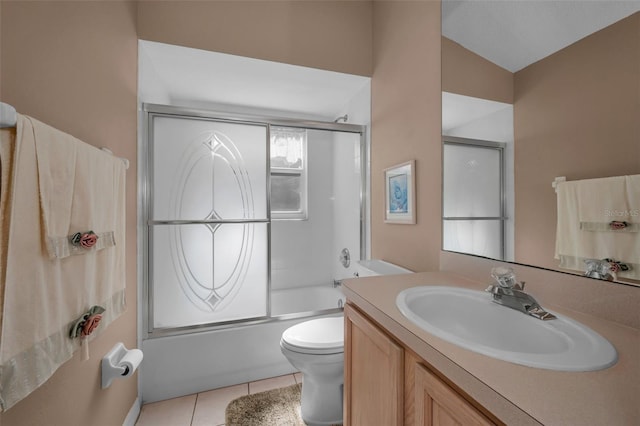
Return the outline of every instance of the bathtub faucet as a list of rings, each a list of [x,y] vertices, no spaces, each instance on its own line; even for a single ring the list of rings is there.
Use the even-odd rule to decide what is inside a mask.
[[[336,288],[342,286],[342,280],[334,279],[333,282],[333,287]]]

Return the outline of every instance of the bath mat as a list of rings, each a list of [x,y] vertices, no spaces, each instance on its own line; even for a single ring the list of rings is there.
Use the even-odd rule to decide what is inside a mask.
[[[226,408],[225,415],[225,426],[305,426],[300,415],[300,403],[301,385],[297,384],[283,388],[243,396],[230,402]]]

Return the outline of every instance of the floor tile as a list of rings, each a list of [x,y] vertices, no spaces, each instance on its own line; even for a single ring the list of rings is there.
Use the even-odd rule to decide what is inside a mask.
[[[249,384],[249,393],[252,394],[278,388],[280,388],[296,384],[296,381],[292,373],[287,375],[251,382]]]
[[[237,398],[248,394],[248,384],[244,384],[236,385],[205,392],[198,393],[196,405],[193,417],[192,426],[213,426],[224,425],[225,419],[225,410],[228,403]]]
[[[190,426],[193,416],[196,399],[196,394],[181,397],[142,405],[140,416],[135,426]]]

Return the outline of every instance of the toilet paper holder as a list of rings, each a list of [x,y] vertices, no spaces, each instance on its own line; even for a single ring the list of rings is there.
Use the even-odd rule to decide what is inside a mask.
[[[143,358],[142,350],[136,349],[127,350],[123,343],[119,342],[102,358],[101,367],[102,389],[108,388],[114,379],[119,378],[125,378],[131,376],[137,369]]]

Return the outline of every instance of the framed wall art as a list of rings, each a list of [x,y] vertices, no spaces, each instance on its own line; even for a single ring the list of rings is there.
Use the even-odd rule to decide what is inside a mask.
[[[389,168],[384,170],[385,198],[385,212],[384,223],[409,224],[416,224],[415,197],[415,159]]]

